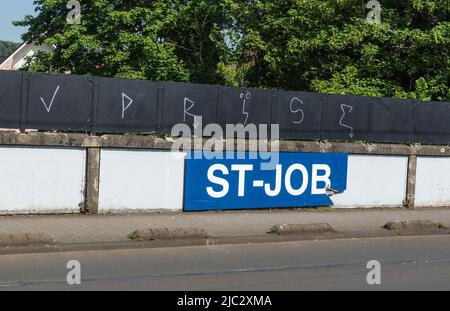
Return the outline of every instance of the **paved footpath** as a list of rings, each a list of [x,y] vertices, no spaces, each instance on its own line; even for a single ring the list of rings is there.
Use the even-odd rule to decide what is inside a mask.
[[[379,230],[382,225],[389,221],[424,220],[436,221],[450,227],[450,208],[430,208],[426,209],[369,209],[320,211],[292,210],[234,211],[230,212],[174,213],[121,214],[107,215],[53,215],[31,216],[0,216],[0,233],[20,233],[43,232],[52,234],[58,243],[78,243],[101,242],[126,241],[129,233],[137,229],[148,228],[200,227],[206,230],[210,237],[248,237],[266,235],[267,230],[274,225],[281,224],[329,223],[335,230],[345,232],[368,232]]]

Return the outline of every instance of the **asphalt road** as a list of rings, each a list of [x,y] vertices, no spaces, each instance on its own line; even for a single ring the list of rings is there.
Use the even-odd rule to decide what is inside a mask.
[[[450,290],[450,237],[406,237],[394,238],[312,241],[242,245],[166,248],[139,250],[98,251],[43,254],[9,255],[0,256],[0,290],[182,290],[367,290]],[[81,276],[82,284],[69,286],[66,282],[66,265],[69,260],[78,260],[81,265]],[[381,285],[368,285],[366,279],[369,270],[365,267],[369,260],[378,260],[381,264]]]

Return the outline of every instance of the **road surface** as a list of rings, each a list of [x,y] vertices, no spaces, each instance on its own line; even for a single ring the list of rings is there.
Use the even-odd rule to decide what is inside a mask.
[[[404,237],[393,238],[311,241],[258,244],[151,249],[15,255],[0,255],[0,290],[202,290],[393,290],[450,290],[450,237]],[[381,264],[381,285],[368,285],[366,278],[368,271],[366,265],[369,260],[378,260]],[[68,260],[78,260],[81,266],[81,285],[67,285],[66,276],[69,271],[66,267]]]

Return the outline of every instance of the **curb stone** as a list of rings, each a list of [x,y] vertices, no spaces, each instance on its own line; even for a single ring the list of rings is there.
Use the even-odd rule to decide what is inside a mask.
[[[192,239],[207,239],[208,235],[205,229],[199,228],[149,228],[145,229],[141,229],[133,231],[128,237],[129,239],[134,240],[142,241],[161,240],[169,240]]]
[[[98,242],[72,243],[67,243],[51,245],[37,245],[0,247],[0,255],[23,254],[75,252],[84,251],[101,251],[118,250],[135,249],[133,250],[174,247],[208,246],[217,245],[231,245],[265,243],[290,242],[307,241],[319,241],[324,240],[374,238],[374,239],[385,238],[400,238],[415,237],[438,236],[444,238],[448,238],[449,234],[448,230],[432,230],[416,232],[405,230],[401,235],[394,231],[381,229],[377,231],[363,232],[334,232],[319,234],[298,234],[276,235],[245,236],[239,237],[210,237],[207,239],[193,239],[161,240],[143,241],[133,240]]]
[[[443,225],[429,220],[413,220],[409,221],[395,221],[387,222],[382,228],[389,230],[428,230],[433,229],[431,230],[441,229],[445,229],[447,228]]]
[[[278,235],[297,234],[303,234],[324,233],[335,232],[331,225],[327,223],[314,223],[310,224],[289,224],[275,225],[266,233],[270,233]]]
[[[26,246],[37,245],[55,245],[56,242],[52,235],[45,233],[14,233],[8,234],[2,233],[0,236],[0,247]]]

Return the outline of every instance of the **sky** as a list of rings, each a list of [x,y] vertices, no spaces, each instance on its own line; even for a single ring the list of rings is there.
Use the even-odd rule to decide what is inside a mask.
[[[30,14],[34,15],[34,9],[33,0],[2,0],[0,12],[0,40],[11,41],[15,42],[20,43],[22,42],[21,35],[26,32],[26,28],[20,27],[16,27],[12,25],[12,21],[17,20],[22,20],[25,15]]]

